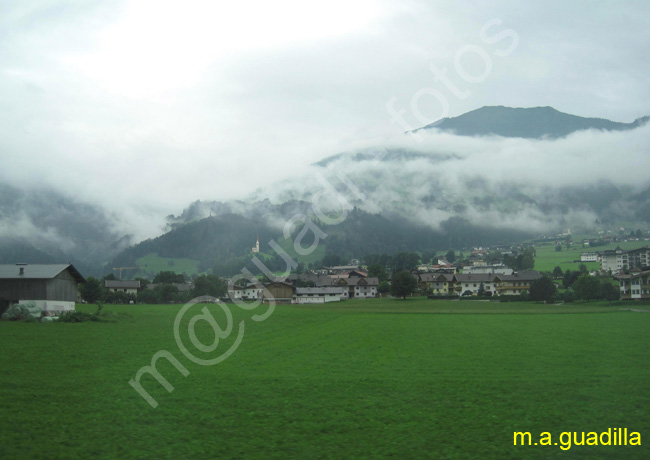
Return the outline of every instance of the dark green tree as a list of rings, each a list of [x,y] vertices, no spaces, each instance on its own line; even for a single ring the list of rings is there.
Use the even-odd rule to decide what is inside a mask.
[[[171,284],[163,284],[156,286],[154,290],[159,301],[163,303],[169,303],[175,301],[178,293],[178,288]]]
[[[562,296],[563,301],[567,303],[571,303],[571,302],[575,301],[576,297],[575,291],[571,288],[570,288],[566,290]]]
[[[368,276],[371,277],[377,277],[380,282],[388,280],[387,279],[387,274],[384,266],[383,266],[379,264],[373,264],[368,267]]]
[[[200,296],[225,297],[227,293],[227,286],[225,282],[216,275],[200,275],[195,279],[194,283],[193,296],[197,297]]]
[[[451,249],[446,253],[445,258],[445,260],[450,263],[454,263],[456,260],[456,256],[455,252]]]
[[[145,289],[150,283],[150,281],[148,279],[140,277],[134,279],[137,281],[140,281],[140,289]]]
[[[556,293],[556,287],[554,282],[548,277],[545,276],[532,282],[530,286],[529,292],[529,296],[530,300],[537,301],[543,301],[549,303],[553,301]]]
[[[399,271],[394,274],[391,281],[391,294],[396,297],[400,297],[404,299],[415,292],[417,288],[417,280],[410,272],[406,271]]]
[[[103,298],[104,293],[103,282],[94,277],[89,276],[84,283],[79,284],[79,291],[81,295],[82,299],[89,303],[95,303],[101,301]]]
[[[435,260],[436,256],[436,252],[432,250],[426,250],[422,252],[422,254],[421,259],[423,263],[427,264],[431,263],[434,264],[438,261]]]
[[[377,289],[380,294],[383,294],[389,292],[391,288],[389,283],[387,282],[389,281],[384,281],[380,282]]]
[[[572,287],[575,292],[578,299],[588,301],[597,299],[601,297],[601,284],[599,279],[586,273],[584,273],[578,277],[578,279],[574,282]]]
[[[341,256],[334,254],[328,254],[323,258],[322,262],[321,262],[323,266],[330,267],[335,266],[339,266],[344,264],[344,260]],[[329,243],[328,246],[329,248]]]
[[[601,298],[610,301],[614,301],[619,300],[620,296],[620,291],[619,287],[613,284],[607,280],[603,280],[601,283]]]
[[[536,252],[534,247],[530,246],[525,248],[522,255],[521,264],[519,270],[529,270],[534,269]]]
[[[153,284],[166,284],[181,283],[185,283],[185,277],[181,274],[177,274],[171,271],[161,271],[154,277]]]
[[[393,258],[394,262],[394,269],[398,271],[407,270],[412,270],[416,268],[418,264],[420,259],[418,253],[406,252],[402,252],[404,253],[399,253]]]
[[[160,303],[160,299],[159,299],[155,290],[153,289],[145,289],[138,291],[137,298],[137,302],[140,303],[151,304],[155,304]]]
[[[556,266],[553,270],[552,274],[554,279],[558,279],[563,277],[563,272],[561,268],[562,267]]]

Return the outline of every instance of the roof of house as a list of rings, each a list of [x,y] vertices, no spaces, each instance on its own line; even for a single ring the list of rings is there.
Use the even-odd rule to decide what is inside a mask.
[[[377,277],[370,277],[366,278],[358,277],[353,277],[351,278],[321,278],[315,281],[317,286],[358,286],[356,285],[365,286],[379,286],[379,281]]]
[[[104,284],[106,288],[113,289],[140,289],[140,281],[124,280],[105,280]]]
[[[310,288],[296,288],[296,295],[321,294],[342,294],[346,291],[344,287],[312,287]]]
[[[544,276],[540,272],[533,270],[528,270],[526,271],[519,272],[509,275],[502,275],[498,274],[493,276],[497,277],[502,281],[533,281],[541,278]]]
[[[460,274],[456,274],[456,281],[463,283],[470,283],[468,282],[477,283],[484,282],[490,283],[494,281],[496,275],[489,273],[464,273]]]
[[[360,267],[357,265],[341,265],[343,266],[339,266],[325,267],[323,268],[328,268],[331,270],[347,271],[352,270],[356,270]]]
[[[264,282],[264,287],[269,288],[267,287],[275,286],[279,286],[277,285],[291,287],[293,288],[293,284],[291,282],[283,281],[271,281],[273,282],[265,283]]]
[[[67,269],[77,282],[83,283],[86,280],[72,264],[10,264],[8,265],[0,265],[0,279],[52,279]],[[23,268],[23,274],[21,274],[21,268]]]
[[[437,273],[423,273],[419,274],[420,282],[431,282],[435,281],[446,282],[453,282],[455,274]]]
[[[621,273],[617,275],[614,276],[615,279],[623,280],[630,279],[634,279],[650,275],[650,270],[647,270],[643,271],[631,271],[628,273]]]

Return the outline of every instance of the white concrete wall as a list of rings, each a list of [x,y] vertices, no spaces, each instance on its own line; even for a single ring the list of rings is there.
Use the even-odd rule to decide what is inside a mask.
[[[71,311],[75,311],[75,302],[47,300],[22,300],[18,303],[25,304],[33,304],[37,307],[43,311],[48,312]]]

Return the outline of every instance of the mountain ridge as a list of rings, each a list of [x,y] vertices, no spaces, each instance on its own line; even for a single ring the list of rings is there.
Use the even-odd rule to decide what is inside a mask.
[[[505,137],[536,139],[546,138],[555,139],[565,137],[575,132],[591,129],[614,131],[634,129],[648,122],[649,116],[640,117],[630,123],[617,122],[602,118],[583,117],[562,112],[550,106],[536,107],[528,107],[485,106],[455,117],[447,117],[412,131],[417,132],[423,130],[436,129],[464,136],[478,136],[495,135]]]

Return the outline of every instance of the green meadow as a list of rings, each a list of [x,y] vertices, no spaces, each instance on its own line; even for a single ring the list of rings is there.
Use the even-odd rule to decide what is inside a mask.
[[[584,263],[589,270],[599,270],[600,264],[596,262],[580,262],[581,254],[585,252],[602,252],[606,250],[612,250],[620,247],[625,250],[636,249],[645,246],[649,246],[648,241],[631,241],[629,242],[620,242],[592,248],[588,247],[584,247],[580,244],[574,244],[567,250],[564,245],[562,251],[555,251],[555,243],[549,243],[535,246],[536,252],[534,269],[540,271],[547,271],[551,272],[556,266],[560,266],[563,271],[570,270],[575,271],[579,270],[579,266]]]
[[[184,273],[190,276],[195,274],[199,274],[199,260],[184,258],[167,258],[159,256],[155,253],[151,253],[136,260],[136,266],[140,267],[138,271],[132,270],[124,270],[124,279],[131,279],[137,276],[144,276],[145,274],[154,275],[162,271],[172,271],[179,274]]]
[[[233,305],[193,305],[179,321],[178,336],[193,358],[215,359],[231,348],[233,354],[216,365],[199,365],[183,355],[174,337],[174,322],[182,305],[105,306],[106,322],[66,323],[0,322],[0,458],[5,459],[201,459],[422,458],[445,459],[645,459],[650,458],[650,391],[650,314],[629,309],[650,310],[647,304],[574,303],[569,306],[516,303],[372,299],[318,306],[262,305],[248,311]],[[514,431],[530,431],[534,441],[541,432],[550,432],[557,442],[561,432],[601,432],[617,427],[642,434],[642,446],[534,446],[513,446]],[[144,374],[140,382],[159,405],[154,409],[127,382],[161,350],[168,350],[188,372],[184,377],[167,359],[160,359],[155,366],[174,388],[170,393],[150,374]],[[211,351],[216,333],[205,319],[196,320],[205,307],[221,329],[232,326]],[[91,313],[95,307],[88,305],[77,308]]]

